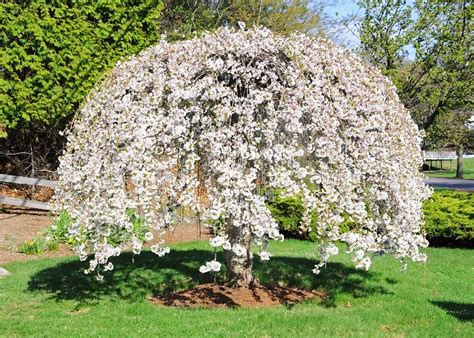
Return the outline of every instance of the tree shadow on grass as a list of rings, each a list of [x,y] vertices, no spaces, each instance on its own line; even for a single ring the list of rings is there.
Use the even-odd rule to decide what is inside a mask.
[[[465,322],[474,321],[474,304],[456,302],[438,301],[429,301],[433,304],[439,307],[444,310],[448,314],[453,316],[459,320]]]
[[[188,250],[175,249],[171,255],[160,258],[147,250],[138,256],[134,256],[130,253],[125,253],[113,260],[114,270],[104,273],[104,280],[99,282],[93,276],[83,274],[88,262],[72,261],[66,262],[40,271],[33,275],[28,284],[28,291],[35,292],[46,292],[51,294],[51,298],[58,300],[73,300],[83,303],[93,303],[104,297],[109,297],[135,301],[139,301],[151,295],[163,295],[176,291],[191,288],[202,283],[209,283],[214,281],[214,275],[199,273],[198,269],[205,261],[209,260],[209,251],[196,249]],[[374,294],[386,294],[390,293],[383,287],[370,282],[381,280],[379,277],[374,279],[375,273],[357,270],[340,263],[329,263],[326,268],[318,275],[314,275],[311,271],[315,263],[312,259],[293,257],[281,257],[275,256],[268,262],[261,262],[256,260],[254,268],[255,275],[263,283],[285,285],[311,290],[324,290],[330,294],[322,303],[327,306],[334,306],[335,296],[341,293],[351,294],[357,297],[364,297]],[[222,281],[225,271],[216,276],[218,281]]]
[[[316,262],[311,259],[295,257],[274,257],[268,262],[263,262],[259,261],[255,262],[255,274],[261,282],[268,284],[280,284],[297,287],[308,290],[316,290],[328,292],[328,296],[321,303],[328,307],[335,306],[336,294],[350,294],[356,298],[367,297],[374,294],[391,294],[391,292],[378,283],[381,279],[378,273],[361,270],[357,270],[353,267],[336,262],[327,264],[326,268],[322,269],[319,275],[315,275],[312,271]]]

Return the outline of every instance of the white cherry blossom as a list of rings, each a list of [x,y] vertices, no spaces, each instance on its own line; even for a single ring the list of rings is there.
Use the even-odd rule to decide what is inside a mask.
[[[266,251],[263,251],[259,253],[260,258],[262,261],[266,261],[270,259],[271,258],[271,254],[270,253]]]
[[[200,267],[199,271],[202,273],[211,272],[216,272],[220,271],[221,267],[221,263],[215,260],[211,260],[213,261],[206,262],[206,264]]]
[[[247,251],[245,247],[239,244],[236,244],[232,246],[232,250],[235,255],[239,257],[242,257],[246,255]]]
[[[338,251],[335,241],[345,242],[356,266],[366,269],[370,266],[370,254],[388,253],[401,260],[425,261],[427,257],[419,251],[428,244],[420,231],[422,224],[422,202],[430,193],[418,169],[422,165],[421,134],[398,98],[393,83],[348,51],[325,40],[304,35],[278,36],[263,28],[240,30],[223,28],[191,40],[175,43],[164,41],[118,64],[97,89],[87,98],[68,133],[68,143],[58,170],[60,178],[56,196],[56,209],[68,212],[73,221],[68,233],[81,260],[93,253],[88,272],[102,268],[110,271],[109,259],[128,248],[138,254],[154,228],[157,232],[152,251],[161,257],[170,251],[162,242],[164,233],[183,220],[180,210],[187,208],[200,217],[217,234],[209,243],[214,247],[222,247],[232,264],[244,264],[238,259],[231,260],[232,255],[250,260],[249,240],[258,245],[261,259],[271,258],[267,248],[270,239],[284,240],[266,204],[273,189],[279,189],[284,196],[300,196],[305,209],[301,230],[310,229],[311,214],[317,214],[317,224],[313,225],[319,239],[321,259],[314,268],[315,273]],[[218,261],[200,267],[202,272],[219,270]],[[340,224],[349,220],[354,225],[347,234],[340,231]],[[144,220],[137,227],[136,217]]]

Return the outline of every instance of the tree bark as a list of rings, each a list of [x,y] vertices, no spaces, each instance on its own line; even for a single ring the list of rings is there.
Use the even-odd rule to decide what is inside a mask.
[[[463,175],[463,155],[464,151],[462,143],[461,145],[458,145],[456,149],[457,155],[457,163],[456,178],[464,178]]]
[[[252,273],[252,264],[251,241],[251,232],[249,227],[237,227],[232,224],[230,220],[227,225],[227,232],[232,248],[235,244],[239,244],[246,248],[244,256],[237,256],[233,250],[224,250],[224,256],[226,261],[227,271],[227,281],[231,287],[238,288],[249,288],[255,285],[256,281]]]

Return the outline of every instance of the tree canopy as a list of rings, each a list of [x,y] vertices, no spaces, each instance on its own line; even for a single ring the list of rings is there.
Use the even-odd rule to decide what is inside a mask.
[[[209,245],[224,250],[229,280],[236,286],[249,286],[253,281],[251,243],[257,244],[262,261],[270,258],[269,240],[283,239],[265,201],[275,188],[283,195],[299,196],[304,206],[302,231],[308,231],[314,214],[321,257],[314,270],[317,274],[331,256],[339,253],[335,241],[345,242],[357,268],[368,269],[371,264],[370,254],[389,253],[402,260],[424,261],[426,257],[418,249],[428,244],[420,232],[422,221],[422,201],[430,194],[418,169],[422,162],[419,131],[399,99],[390,81],[346,50],[325,40],[303,35],[275,35],[266,29],[235,30],[223,28],[198,38],[176,43],[162,42],[119,64],[87,100],[68,135],[68,144],[59,169],[60,179],[56,194],[57,208],[68,212],[73,220],[68,233],[82,259],[87,259],[89,253],[94,254],[87,272],[113,269],[110,259],[129,246],[138,254],[144,243],[156,237],[152,250],[160,256],[169,252],[160,235],[184,220],[181,209],[193,210],[215,233]],[[214,257],[200,268],[201,272],[218,271],[222,265]],[[342,232],[341,224],[351,230]]]

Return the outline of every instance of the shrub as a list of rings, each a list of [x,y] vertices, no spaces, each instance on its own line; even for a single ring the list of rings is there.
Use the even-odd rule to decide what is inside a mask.
[[[62,151],[64,140],[60,133],[70,121],[90,90],[117,61],[128,55],[135,54],[158,41],[160,36],[159,23],[163,6],[163,0],[121,0],[95,1],[30,0],[26,1],[8,1],[0,6],[0,59],[2,63],[0,69],[0,147],[0,171],[25,176],[30,174],[32,167],[43,170],[32,174],[36,176],[55,170],[57,166],[57,157]]]
[[[60,1],[30,0],[32,1],[8,2],[0,7],[0,44],[4,46],[0,52],[2,63],[2,79],[0,83],[0,125],[4,131],[17,126],[28,126],[31,120],[47,125],[57,123],[60,119],[71,115],[104,72],[114,65],[123,56],[136,53],[158,40],[159,36],[158,21],[162,8],[162,2],[158,0],[139,1],[135,0],[89,1]]]
[[[273,217],[279,225],[281,232],[288,237],[308,239],[313,241],[317,239],[316,227],[314,227],[316,219],[314,214],[310,231],[304,231],[301,227],[304,210],[304,208],[300,197],[282,197],[279,191],[275,191],[272,196],[267,202],[267,205]]]
[[[68,230],[71,226],[72,220],[69,214],[65,211],[61,211],[53,224],[49,227],[45,237],[47,240],[48,248],[51,247],[53,251],[56,249],[59,243],[66,244],[76,244],[73,238],[68,236]],[[130,219],[133,226],[132,234],[140,240],[144,240],[147,234],[151,229],[147,226],[146,226],[143,218],[135,214],[132,210],[128,210],[127,214]],[[119,245],[130,240],[130,234],[122,232],[113,232],[108,238],[108,243],[114,245]]]
[[[470,193],[447,190],[434,192],[431,199],[427,200],[424,204],[425,225],[424,228],[431,245],[438,246],[474,246],[474,194]],[[287,236],[304,239],[317,240],[317,235],[313,230],[310,232],[302,232],[300,228],[304,209],[300,198],[294,197],[281,197],[277,191],[268,201],[269,208],[273,216],[277,221]],[[340,227],[343,232],[352,228],[352,224],[348,222],[344,222]],[[316,221],[316,216],[314,215],[313,223]]]
[[[428,238],[432,245],[443,245],[472,246],[474,243],[474,194],[470,193],[455,191],[444,190],[435,192],[432,197],[424,203],[425,224],[425,228]]]

